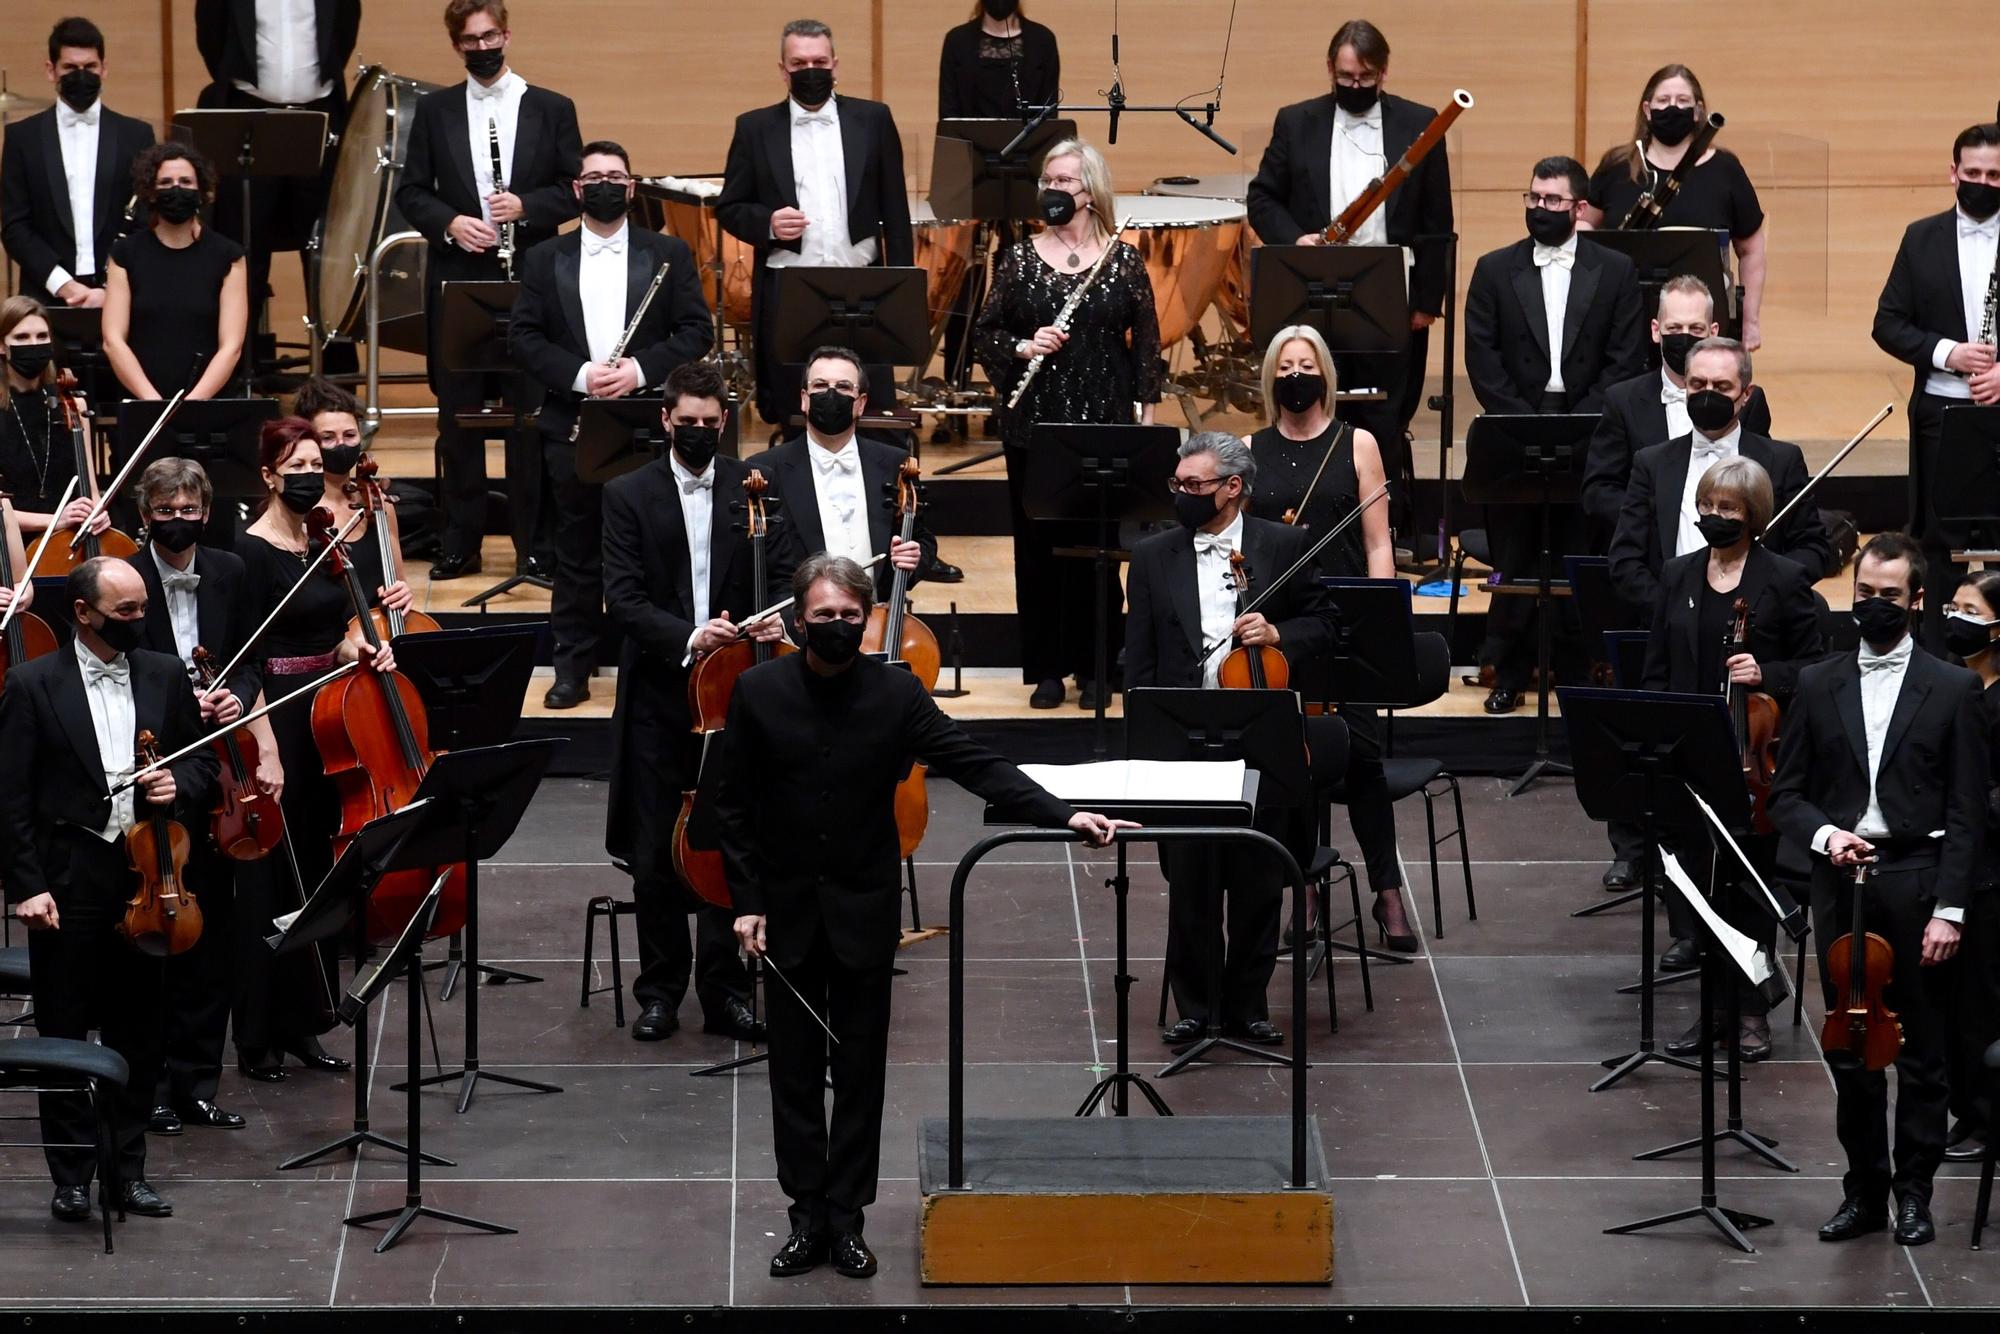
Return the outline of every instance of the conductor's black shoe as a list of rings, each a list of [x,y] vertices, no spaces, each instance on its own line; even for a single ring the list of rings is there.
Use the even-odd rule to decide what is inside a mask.
[[[791,1233],[784,1245],[771,1259],[769,1271],[772,1277],[789,1277],[805,1274],[824,1262],[828,1256],[828,1243],[824,1234],[798,1230]]]
[[[1710,1023],[1696,1022],[1680,1037],[1666,1042],[1662,1047],[1666,1054],[1678,1057],[1698,1056],[1709,1043],[1713,1042],[1717,1034],[1716,1026]]]
[[[160,1105],[152,1109],[148,1121],[148,1131],[153,1135],[172,1136],[182,1134],[184,1130],[183,1120],[170,1105]]]
[[[729,1036],[752,1042],[763,1041],[766,1035],[766,1027],[763,1021],[757,1018],[749,1004],[734,997],[725,1000],[719,1015],[704,1017],[703,1032],[711,1034]]]
[[[866,1278],[874,1275],[878,1268],[877,1260],[859,1232],[845,1231],[836,1234],[831,1246],[831,1260],[837,1273],[849,1278]]]
[[[927,581],[941,583],[962,583],[965,578],[964,569],[940,558],[934,560],[926,576]]]
[[[62,1186],[56,1188],[50,1206],[52,1216],[61,1221],[70,1222],[82,1222],[90,1219],[91,1211],[89,1189],[84,1186]]]
[[[1173,1046],[1194,1042],[1204,1035],[1205,1025],[1201,1020],[1190,1018],[1183,1018],[1163,1031],[1162,1040],[1166,1045]]]
[[[590,698],[588,678],[559,676],[545,693],[543,701],[545,707],[554,710],[564,710],[574,708]]]
[[[125,1212],[148,1217],[162,1218],[172,1216],[173,1208],[145,1180],[133,1180],[124,1184],[120,1197],[122,1206]]]
[[[175,1113],[179,1121],[187,1125],[206,1128],[227,1129],[241,1129],[247,1123],[242,1115],[229,1111],[206,1099],[193,1099],[180,1107]],[[155,1117],[159,1114],[156,1108]]]
[[[1284,1040],[1284,1035],[1274,1024],[1267,1020],[1255,1020],[1236,1026],[1235,1036],[1251,1043],[1262,1045],[1281,1045]]]
[[[1485,713],[1492,715],[1503,715],[1511,713],[1518,707],[1519,699],[1518,692],[1506,688],[1496,687],[1487,696],[1482,706]]]
[[[1887,1223],[1886,1209],[1880,1204],[1869,1205],[1853,1197],[1848,1197],[1833,1216],[1819,1228],[1818,1236],[1822,1242],[1839,1242],[1886,1229]]]
[[[1629,891],[1635,885],[1635,877],[1630,863],[1622,859],[1613,861],[1603,874],[1601,882],[1604,889],[1613,892]]]
[[[650,1002],[645,1005],[632,1028],[633,1039],[640,1041],[658,1041],[667,1038],[679,1028],[677,1016],[662,1002]]]
[[[1985,1153],[1985,1136],[1979,1127],[1968,1121],[1961,1119],[1952,1128],[1944,1154],[1945,1160],[1959,1162],[1980,1161]]]
[[[483,565],[479,555],[446,551],[441,553],[430,569],[429,574],[432,580],[448,580],[481,572]]]
[[[1910,1197],[1899,1202],[1894,1239],[1898,1244],[1908,1246],[1927,1244],[1935,1239],[1935,1228],[1927,1203]]]
[[[1676,938],[1673,943],[1662,955],[1659,961],[1659,967],[1661,972],[1679,972],[1699,965],[1701,957],[1700,942],[1692,938]]]
[[[1762,1061],[1770,1055],[1772,1048],[1771,1034],[1768,1018],[1760,1015],[1745,1015],[1740,1017],[1735,1038],[1736,1049],[1741,1062],[1752,1063]]]
[[[1052,709],[1060,706],[1065,696],[1066,688],[1063,680],[1051,678],[1043,680],[1037,685],[1030,698],[1030,707],[1036,709]]]

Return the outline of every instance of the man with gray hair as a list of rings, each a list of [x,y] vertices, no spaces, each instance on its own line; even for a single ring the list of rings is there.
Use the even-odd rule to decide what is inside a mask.
[[[1253,598],[1295,565],[1310,545],[1305,531],[1248,515],[1246,506],[1257,468],[1251,449],[1234,435],[1202,431],[1185,440],[1170,488],[1180,526],[1140,542],[1133,550],[1129,574],[1125,687],[1216,688],[1224,651],[1208,649],[1231,640],[1244,646],[1278,648],[1296,671],[1331,645],[1334,613],[1310,566],[1278,589],[1261,610],[1241,615],[1231,556],[1241,553],[1248,584],[1241,597]],[[1231,1035],[1271,1045],[1284,1037],[1269,1020],[1265,992],[1276,961],[1283,893],[1269,866],[1237,872],[1227,889],[1228,927],[1220,996],[1210,995],[1212,953],[1220,926],[1214,907],[1226,861],[1211,849],[1162,851],[1171,894],[1166,969],[1181,1017],[1164,1035],[1168,1043],[1183,1044],[1201,1038],[1213,1014]],[[1257,826],[1295,848],[1312,840],[1312,812],[1264,808]]]

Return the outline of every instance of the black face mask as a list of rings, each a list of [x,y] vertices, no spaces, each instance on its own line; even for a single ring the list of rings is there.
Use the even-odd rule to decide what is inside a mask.
[[[1695,110],[1691,107],[1674,106],[1649,110],[1647,117],[1651,138],[1664,145],[1671,146],[1679,144],[1693,133],[1695,126]]]
[[[165,550],[177,555],[194,546],[203,529],[203,522],[196,520],[177,517],[169,520],[156,520],[149,522],[147,531],[150,540]]]
[[[1353,87],[1335,84],[1334,95],[1337,106],[1352,116],[1363,116],[1376,106],[1380,96],[1380,86]]]
[[[108,617],[100,624],[95,624],[91,627],[115,654],[127,654],[142,646],[144,629],[142,620],[127,621]]]
[[[1953,611],[1946,615],[1943,622],[1943,640],[1950,652],[1962,659],[1969,659],[1992,648],[1988,623]]]
[[[1322,401],[1326,395],[1326,378],[1320,374],[1292,373],[1277,377],[1275,381],[1275,395],[1281,407],[1293,413],[1303,413]]]
[[[1525,210],[1527,231],[1536,243],[1551,246],[1559,246],[1566,242],[1575,230],[1575,218],[1573,213],[1530,207]]]
[[[851,428],[855,419],[856,401],[838,390],[828,389],[810,395],[807,416],[809,424],[823,436],[835,436],[843,434]]]
[[[462,53],[464,65],[469,74],[482,81],[490,81],[498,75],[506,66],[506,54],[504,48],[483,48]]]
[[[1044,219],[1052,226],[1063,226],[1074,218],[1078,210],[1075,196],[1066,191],[1054,189],[1044,189],[1039,196],[1039,206]]]
[[[102,79],[97,72],[86,70],[70,70],[61,75],[58,81],[58,91],[62,101],[76,112],[81,113],[87,111],[98,99],[101,93]]]
[[[628,186],[607,181],[587,184],[582,187],[581,202],[583,211],[589,218],[602,223],[610,223],[624,217],[629,210]]]
[[[1959,181],[1956,186],[1957,205],[1969,217],[1982,221],[2000,211],[2000,186],[1972,181]]]
[[[718,428],[688,424],[673,426],[671,444],[674,452],[689,470],[698,476],[705,471],[718,453],[721,433]]]
[[[1852,614],[1863,641],[1879,651],[1894,646],[1908,629],[1909,612],[1903,607],[1877,595],[1853,602]]]
[[[1663,362],[1677,375],[1685,375],[1687,356],[1696,342],[1700,341],[1700,335],[1687,332],[1663,333],[1660,340]]]
[[[1699,516],[1696,525],[1702,537],[1711,548],[1722,549],[1733,546],[1742,539],[1745,528],[1744,521],[1711,513]]]
[[[363,451],[362,445],[322,445],[321,450],[322,465],[324,472],[340,476],[344,476],[352,472]]]
[[[814,109],[825,103],[832,94],[834,86],[834,75],[832,70],[824,67],[806,67],[789,72],[788,81],[792,97],[802,107]]]
[[[1018,0],[983,0],[983,7],[986,14],[996,21],[1004,21],[1010,19],[1018,8]]]
[[[1172,497],[1176,515],[1182,526],[1192,531],[1198,530],[1215,519],[1219,510],[1217,495],[1213,492],[1206,495],[1198,495],[1176,492]]]
[[[1688,395],[1686,405],[1690,421],[1695,427],[1712,436],[1726,429],[1737,414],[1737,404],[1733,398],[1716,390],[1703,390]]]
[[[325,490],[322,473],[305,472],[285,474],[281,480],[281,489],[278,493],[278,498],[285,507],[296,514],[303,515],[308,513],[323,500]]]
[[[31,381],[36,380],[54,359],[55,347],[53,343],[19,344],[7,348],[7,359],[12,369],[22,377]]]
[[[158,190],[152,204],[152,211],[165,221],[175,224],[185,223],[194,218],[199,211],[202,202],[200,193],[197,189],[177,186]]]
[[[804,623],[804,634],[808,649],[821,661],[829,666],[840,667],[852,661],[859,654],[865,626],[861,623],[836,619],[828,621],[808,621]]]

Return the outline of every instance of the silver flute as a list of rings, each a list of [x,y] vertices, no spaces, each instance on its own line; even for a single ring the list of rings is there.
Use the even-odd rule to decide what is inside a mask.
[[[670,261],[662,261],[642,297],[633,315],[605,361],[606,366],[614,365],[624,356],[629,345],[669,272]],[[571,445],[576,442],[580,434],[581,410],[573,423],[569,438]]]
[[[1107,262],[1117,248],[1117,237],[1107,238],[1103,252],[1083,281],[1074,289],[1057,314],[1052,327],[1066,334],[1078,309],[1105,268]],[[1031,359],[1009,397],[1006,407],[1011,411],[1016,408],[1035,378],[1048,354],[1038,351]]]
[[[488,145],[494,193],[507,193],[501,156],[500,136],[496,121],[489,117],[488,128]],[[498,225],[499,239],[497,253],[506,281],[514,280],[515,238],[515,223],[509,222]]]

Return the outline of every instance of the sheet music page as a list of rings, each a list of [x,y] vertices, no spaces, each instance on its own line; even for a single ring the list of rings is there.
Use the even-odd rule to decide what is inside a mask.
[[[1772,961],[1755,941],[1722,919],[1687,874],[1675,856],[1661,848],[1662,864],[1668,879],[1723,946],[1739,970],[1755,985],[1761,987],[1774,973]]]
[[[1136,803],[1145,801],[1216,803],[1241,802],[1247,765],[1245,761],[1178,761],[1120,760],[1064,765],[1022,765],[1021,771],[1060,799],[1085,808],[1092,804]]]

